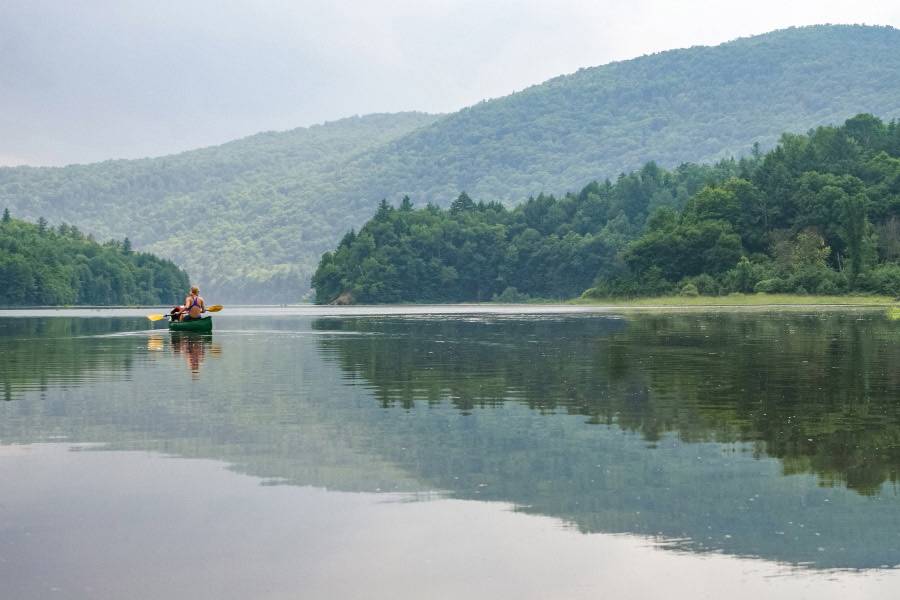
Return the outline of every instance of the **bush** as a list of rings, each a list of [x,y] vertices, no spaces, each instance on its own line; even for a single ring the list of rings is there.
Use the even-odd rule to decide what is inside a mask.
[[[869,271],[860,274],[857,279],[857,287],[862,290],[879,294],[896,296],[900,294],[900,265],[894,263],[880,265]]]
[[[659,268],[655,266],[648,269],[643,273],[608,279],[601,279],[596,282],[594,287],[584,293],[583,297],[591,298],[632,297],[645,297],[664,296],[676,293],[679,288],[674,284],[663,277]]]
[[[520,293],[515,287],[506,287],[501,294],[495,294],[492,298],[492,302],[507,303],[523,303],[528,302],[532,298],[527,294]]]
[[[721,292],[721,288],[718,280],[709,274],[704,273],[693,277],[686,278],[681,281],[681,285],[684,286],[690,284],[694,285],[697,290],[699,295],[708,296],[718,296]]]
[[[726,272],[721,278],[722,283],[720,293],[728,292],[749,293],[755,291],[757,283],[773,277],[772,267],[767,258],[756,255],[753,261],[743,256],[735,267]]]
[[[801,294],[838,294],[847,291],[848,283],[846,276],[842,273],[830,269],[826,267],[808,266],[797,271],[787,279],[783,291]]]
[[[681,288],[680,293],[681,296],[691,297],[695,297],[699,295],[698,287],[692,283],[687,283]]]
[[[758,293],[778,293],[784,290],[784,282],[778,278],[770,278],[758,282],[754,287],[754,291]]]

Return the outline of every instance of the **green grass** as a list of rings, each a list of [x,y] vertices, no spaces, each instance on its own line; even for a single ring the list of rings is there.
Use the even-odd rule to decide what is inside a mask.
[[[570,303],[582,305],[627,306],[773,306],[798,305],[839,305],[862,306],[891,306],[896,304],[895,300],[888,296],[862,295],[830,296],[781,294],[733,294],[726,296],[671,296],[628,299],[620,298],[599,299],[591,298],[580,298],[569,301]]]

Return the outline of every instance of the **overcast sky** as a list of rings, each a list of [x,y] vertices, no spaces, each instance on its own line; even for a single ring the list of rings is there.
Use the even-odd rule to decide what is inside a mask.
[[[485,99],[505,95],[563,73],[667,49],[712,44],[788,26],[832,22],[900,25],[900,0],[744,0],[614,1],[600,0],[366,0],[362,1],[166,0],[0,0],[0,164],[52,165],[164,154],[222,142],[264,130],[283,130],[359,114],[413,110],[446,113]]]

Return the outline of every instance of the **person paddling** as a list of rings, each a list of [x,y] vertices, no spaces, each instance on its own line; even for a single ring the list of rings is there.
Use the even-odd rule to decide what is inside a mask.
[[[199,294],[199,288],[196,286],[191,286],[190,293],[186,298],[184,304],[184,313],[183,320],[193,320],[200,319],[203,312],[206,312],[206,307],[204,299]]]

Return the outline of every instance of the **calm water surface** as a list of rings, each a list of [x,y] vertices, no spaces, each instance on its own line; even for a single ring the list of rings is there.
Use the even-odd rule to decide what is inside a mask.
[[[569,307],[475,308],[230,309],[217,316],[212,336],[180,335],[150,328],[141,311],[0,311],[0,598],[650,598],[895,598],[900,585],[900,322],[877,310],[618,312]]]

